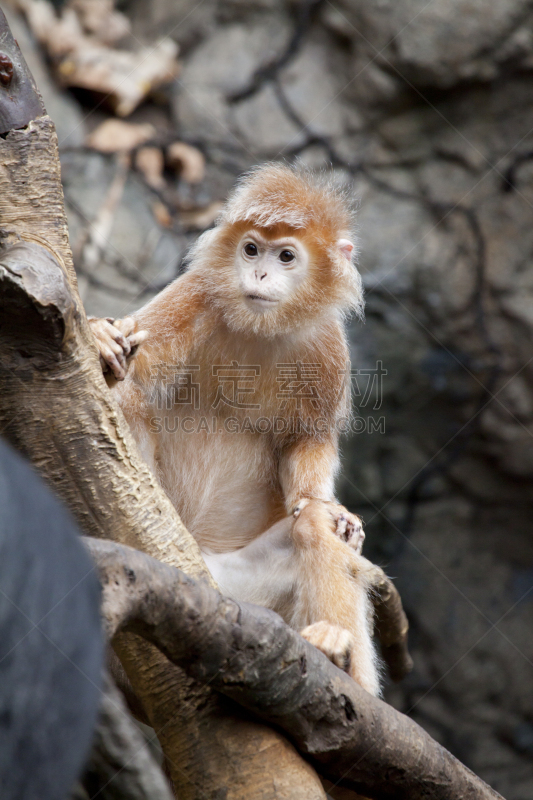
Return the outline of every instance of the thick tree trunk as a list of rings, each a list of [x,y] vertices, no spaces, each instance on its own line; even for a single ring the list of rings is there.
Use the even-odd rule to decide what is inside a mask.
[[[333,780],[373,798],[403,800],[497,800],[502,798],[436,742],[413,721],[366,692],[270,610],[225,598],[212,588],[135,551],[111,543],[87,540],[87,546],[98,564],[103,592],[102,611],[110,639],[120,630],[133,631],[155,644],[175,663],[184,667],[190,675],[210,684],[264,718],[285,730],[316,766]]]
[[[56,135],[52,121],[43,115],[27,123],[27,117],[43,110],[3,16],[0,11],[0,49],[12,63],[14,76],[9,86],[0,79],[0,104],[4,133],[13,128],[0,142],[0,311],[0,432],[25,454],[66,503],[86,533],[131,545],[196,577],[207,576],[201,553],[142,459],[119,408],[113,400],[102,377],[97,352],[77,292],[63,203]],[[325,798],[317,776],[280,734],[254,721],[229,700],[217,696],[206,683],[193,682],[150,645],[134,636],[119,636],[115,646],[135,690],[160,739],[180,798],[232,798]],[[3,92],[22,99],[11,108]]]

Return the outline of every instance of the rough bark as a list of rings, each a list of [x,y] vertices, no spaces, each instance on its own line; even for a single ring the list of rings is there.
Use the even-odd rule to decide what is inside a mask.
[[[77,291],[64,210],[56,136],[52,121],[46,116],[39,116],[19,131],[20,116],[5,114],[4,123],[10,131],[0,142],[0,240],[5,244],[0,253],[0,431],[16,448],[25,453],[74,514],[85,533],[125,543],[196,576],[208,575],[197,546],[143,461],[121,413],[103,380],[95,347]],[[314,772],[279,733],[253,721],[230,701],[216,695],[210,687],[190,681],[181,670],[170,664],[154,647],[135,637],[118,636],[115,645],[134,689],[160,739],[180,798],[215,797],[221,789],[227,789],[226,798],[324,798],[324,793]],[[21,69],[16,81],[20,98],[30,79]],[[32,115],[36,93],[29,92],[27,102],[20,99],[26,114]],[[3,42],[8,29],[2,14],[0,32]]]
[[[102,612],[110,639],[120,631],[135,632],[154,644],[174,663],[183,667],[190,675],[215,687],[264,719],[282,728],[320,771],[335,782],[374,798],[394,798],[398,800],[467,800],[496,800],[499,796],[410,719],[366,692],[270,610],[226,598],[214,589],[136,551],[109,542],[85,540],[98,565],[103,593]]]

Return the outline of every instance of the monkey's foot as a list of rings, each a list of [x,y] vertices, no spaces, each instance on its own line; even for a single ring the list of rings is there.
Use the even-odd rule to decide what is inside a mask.
[[[117,380],[124,380],[128,367],[128,360],[134,353],[136,349],[147,337],[147,331],[134,331],[135,323],[132,317],[127,317],[121,320],[116,320],[109,318],[88,318],[89,323],[96,340],[100,356],[100,361],[104,372],[110,370]]]
[[[334,502],[324,501],[313,501],[307,498],[303,498],[298,503],[294,509],[293,516],[297,519],[305,507],[312,502],[319,502],[328,509],[332,524],[332,532],[349,545],[358,555],[361,554],[363,545],[365,538],[362,521],[360,517],[351,513],[343,506]]]
[[[356,641],[353,635],[347,630],[339,626],[324,621],[320,621],[306,627],[300,632],[301,636],[316,647],[328,657],[335,665],[349,674],[351,674],[352,656],[356,646]]]
[[[362,521],[360,517],[349,512],[344,506],[335,504],[330,504],[334,507],[331,510],[335,517],[336,527],[336,535],[354,549],[357,554],[361,554],[363,545],[365,538]]]

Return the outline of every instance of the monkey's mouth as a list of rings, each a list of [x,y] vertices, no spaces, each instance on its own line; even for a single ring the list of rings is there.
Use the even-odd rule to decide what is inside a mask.
[[[278,300],[269,298],[261,295],[255,294],[245,294],[246,299],[255,303],[261,304],[267,306],[278,304]]]

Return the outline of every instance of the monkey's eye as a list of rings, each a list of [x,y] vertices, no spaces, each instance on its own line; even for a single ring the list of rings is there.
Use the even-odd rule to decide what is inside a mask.
[[[279,260],[284,263],[289,263],[293,261],[295,257],[294,253],[288,250],[285,250],[280,253]]]
[[[247,256],[252,257],[257,256],[258,254],[258,250],[257,246],[253,243],[247,243],[244,247],[244,251]]]

